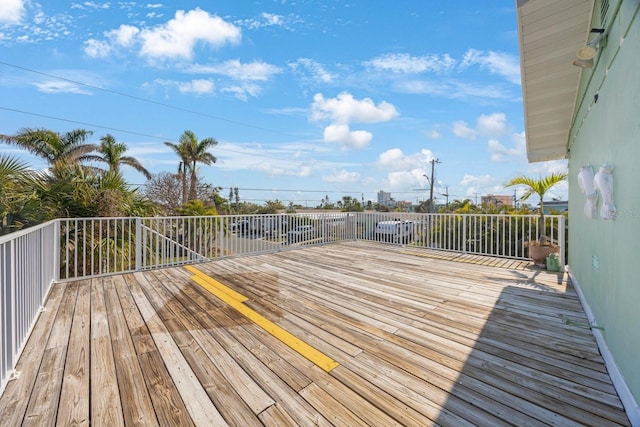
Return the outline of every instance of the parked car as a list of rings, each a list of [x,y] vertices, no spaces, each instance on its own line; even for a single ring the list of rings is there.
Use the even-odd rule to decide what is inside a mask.
[[[293,243],[306,241],[315,238],[315,228],[311,225],[301,225],[293,228],[287,234],[287,243]]]
[[[413,240],[413,222],[411,221],[391,220],[393,221],[381,221],[376,226],[374,234],[376,240],[385,242],[406,244]]]
[[[235,223],[231,224],[231,230],[232,232],[236,232],[240,234],[245,234],[249,233],[250,229],[250,224],[248,220],[240,220]]]

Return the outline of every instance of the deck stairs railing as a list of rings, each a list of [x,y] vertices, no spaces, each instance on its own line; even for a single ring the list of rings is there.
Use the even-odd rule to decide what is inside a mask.
[[[542,225],[537,215],[524,215],[381,213],[319,213],[308,214],[240,215],[193,217],[113,218],[87,218],[59,219],[0,237],[0,393],[17,373],[14,368],[45,303],[49,290],[54,283],[193,263],[230,257],[246,256],[345,241],[364,240],[378,241],[387,244],[517,259],[528,259],[526,244],[543,234],[560,246],[561,265],[564,265],[565,241],[565,217],[548,215]]]

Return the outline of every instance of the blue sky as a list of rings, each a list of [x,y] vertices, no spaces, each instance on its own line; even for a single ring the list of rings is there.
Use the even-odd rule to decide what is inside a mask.
[[[274,199],[314,207],[327,195],[334,202],[346,195],[375,201],[378,190],[390,191],[394,199],[415,202],[427,199],[432,159],[436,158],[434,193],[439,204],[448,190],[449,199],[478,199],[483,194],[514,194],[502,185],[518,174],[537,176],[566,170],[566,161],[527,164],[514,1],[340,0],[185,1],[160,3],[0,0],[0,134],[13,134],[23,128],[45,128],[61,132],[80,128],[93,130],[92,143],[107,133],[128,145],[128,154],[137,157],[150,172],[177,171],[178,158],[163,142],[176,142],[184,130],[192,130],[200,140],[211,136],[220,142],[211,152],[219,159],[214,166],[201,168],[203,179],[223,189],[221,194],[226,197],[230,187],[239,187],[240,199],[259,203]],[[40,169],[46,164],[12,147],[0,145],[1,152],[18,155]],[[144,184],[144,177],[133,170],[125,170],[125,179],[134,184]],[[561,183],[547,195],[566,199],[566,183]]]

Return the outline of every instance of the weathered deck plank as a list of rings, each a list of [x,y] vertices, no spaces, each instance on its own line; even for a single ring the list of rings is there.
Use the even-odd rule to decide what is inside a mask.
[[[600,425],[629,425],[590,331],[565,321],[587,322],[574,289],[563,274],[547,273],[520,262],[365,243],[327,245],[245,258],[229,258],[196,267],[247,298],[245,305],[340,363],[328,373],[195,283],[186,269],[178,268],[108,277],[55,286],[40,320],[18,365],[25,374],[10,382],[0,401],[0,425],[192,425],[270,426],[321,425]]]
[[[38,327],[34,329],[27,343],[24,351],[16,366],[17,378],[9,382],[0,400],[0,425],[13,426],[21,425],[38,373],[37,367],[41,365],[44,354],[41,350],[45,347],[51,332],[53,324],[67,285],[62,283],[53,286],[46,303],[45,309],[38,320]]]
[[[77,282],[66,287],[65,292],[52,327],[51,334],[44,349],[44,356],[42,360],[42,369],[39,370],[31,397],[24,418],[23,425],[44,426],[51,426],[55,425],[61,387],[62,387],[65,359],[67,353],[69,337],[72,326],[72,321],[78,290]]]
[[[83,282],[79,286],[72,323],[69,342],[69,350],[66,359],[62,388],[60,397],[60,401],[69,403],[61,407],[57,419],[58,425],[88,426],[90,418],[90,310],[90,300],[91,288],[88,282]]]
[[[107,310],[104,295],[103,280],[97,279],[92,279],[91,284],[91,352],[90,356],[91,390],[91,400],[92,425],[111,427],[124,426],[124,419],[118,384],[112,345],[110,335]]]

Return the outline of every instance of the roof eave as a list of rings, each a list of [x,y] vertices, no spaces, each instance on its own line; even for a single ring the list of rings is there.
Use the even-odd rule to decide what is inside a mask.
[[[561,159],[566,158],[569,134],[573,120],[582,69],[573,65],[577,50],[588,41],[594,4],[594,0],[516,0],[519,44],[527,156],[529,162],[536,162]]]

